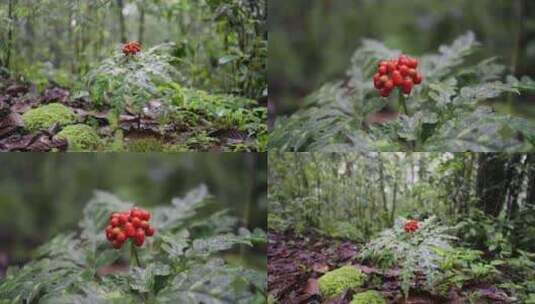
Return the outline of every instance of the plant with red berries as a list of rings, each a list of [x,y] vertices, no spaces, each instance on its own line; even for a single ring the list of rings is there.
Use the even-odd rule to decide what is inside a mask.
[[[418,61],[415,59],[401,54],[398,59],[389,60],[387,61],[383,60],[379,62],[377,72],[373,77],[374,86],[380,93],[381,97],[388,97],[396,86],[405,94],[410,94],[414,85],[419,85],[422,81],[422,75],[417,71]]]
[[[123,45],[122,51],[125,56],[134,55],[141,51],[141,47],[140,43],[136,41],[131,41],[133,42],[129,42]]]
[[[434,279],[443,257],[438,252],[452,249],[451,242],[457,238],[451,235],[452,228],[439,225],[436,217],[432,217],[420,222],[412,219],[408,220],[401,218],[397,219],[393,228],[385,230],[376,238],[369,242],[359,257],[363,262],[368,262],[386,268],[397,266],[401,268],[400,278],[403,292],[407,297],[410,286],[415,277],[415,272],[421,272],[425,274],[429,284],[429,288],[432,289]]]
[[[100,66],[90,71],[85,77],[86,84],[92,100],[99,106],[108,105],[118,112],[122,112],[126,108],[136,113],[140,114],[143,108],[150,100],[163,97],[158,88],[166,83],[172,83],[179,87],[176,83],[181,78],[180,74],[171,63],[175,59],[169,54],[171,44],[158,45],[142,52],[140,44],[134,41],[126,44],[111,57],[103,61]]]
[[[94,198],[84,208],[79,232],[60,234],[36,250],[35,259],[20,269],[10,269],[0,283],[0,303],[190,303],[264,303],[266,296],[265,288],[266,273],[244,266],[233,266],[225,261],[226,253],[240,253],[240,246],[252,246],[265,244],[266,236],[262,230],[251,231],[236,227],[238,219],[218,208],[217,201],[209,197],[206,187],[200,186],[183,197],[173,199],[170,205],[154,207],[149,211],[134,207],[132,203],[126,202],[109,193],[97,192]],[[125,242],[131,242],[130,255],[124,248]]]
[[[280,118],[270,135],[268,150],[313,152],[366,151],[439,151],[462,152],[467,151],[484,152],[499,151],[518,152],[535,151],[535,124],[521,117],[497,112],[488,105],[507,100],[511,103],[522,92],[535,91],[535,80],[525,76],[519,79],[511,75],[503,75],[508,67],[499,63],[497,58],[486,59],[474,64],[466,64],[479,45],[473,33],[469,32],[448,45],[441,45],[436,53],[419,55],[417,60],[406,55],[402,51],[389,48],[379,41],[365,39],[353,56],[344,81],[329,82],[305,99],[305,107],[288,118]],[[398,102],[394,104],[389,96],[393,93],[398,94]]]
[[[419,226],[418,221],[414,220],[408,220],[405,224],[403,228],[405,232],[410,233],[411,233],[415,232],[418,228]]]
[[[149,211],[135,207],[133,209],[123,212],[113,212],[110,216],[108,224],[105,230],[105,234],[107,239],[115,249],[120,249],[128,239],[132,239],[132,253],[138,266],[140,266],[139,259],[137,255],[137,252],[134,246],[141,247],[145,240],[145,236],[149,237],[154,235],[155,229],[149,225],[149,221],[151,216]]]
[[[400,103],[404,110],[404,111],[408,116],[408,111],[405,102],[405,96],[402,94],[409,95],[414,87],[422,82],[422,75],[417,71],[418,61],[415,59],[401,54],[398,59],[388,60],[383,60],[379,62],[377,71],[373,77],[373,82],[374,86],[379,92],[380,96],[384,97],[388,97],[395,87],[399,87],[400,91],[399,98]]]

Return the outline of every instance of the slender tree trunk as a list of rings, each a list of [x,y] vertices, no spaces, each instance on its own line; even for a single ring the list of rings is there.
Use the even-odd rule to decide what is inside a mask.
[[[384,165],[383,160],[380,154],[378,156],[379,166],[379,170],[380,184],[382,197],[383,203],[383,208],[384,212],[388,212],[387,204],[387,200],[386,193],[385,184],[384,179],[385,181],[384,172]]]
[[[145,21],[145,10],[142,4],[141,3],[138,7],[140,15],[139,16],[139,24],[138,41],[141,45],[142,44],[144,39]]]
[[[126,30],[125,20],[123,12],[124,6],[124,1],[122,0],[117,0],[117,6],[119,19],[120,37],[122,43],[127,43]]]
[[[488,215],[495,217],[499,215],[503,207],[505,201],[506,187],[505,189],[506,174],[505,169],[506,161],[502,154],[496,153],[480,153],[478,162],[479,164],[477,180],[477,193],[478,201],[477,206]]]
[[[521,189],[524,178],[524,171],[523,154],[516,153],[511,156],[506,168],[506,179],[507,195],[507,215],[510,219],[515,217],[518,210],[518,204],[517,200]],[[520,166],[522,169],[518,170]]]
[[[475,155],[471,153],[467,155],[468,160],[465,159],[465,169],[464,182],[466,187],[465,192],[465,197],[463,198],[461,214],[467,214],[468,212],[468,201],[470,197],[472,186],[472,180],[474,161]]]
[[[530,205],[535,206],[535,154],[529,153],[531,154],[528,154],[526,162],[527,162],[527,166],[528,184],[527,190],[526,203]]]
[[[6,60],[5,65],[8,70],[10,67],[11,55],[13,44],[13,36],[14,20],[13,16],[15,3],[16,0],[9,0],[8,9],[8,13],[9,25],[8,29],[7,46]]]
[[[397,202],[396,202],[398,190],[398,179],[400,179],[400,177],[398,173],[396,173],[396,175],[394,179],[393,191],[392,204],[392,208],[391,212],[390,221],[391,226],[395,225],[394,224],[396,207]],[[395,169],[398,171],[399,171],[399,169]]]

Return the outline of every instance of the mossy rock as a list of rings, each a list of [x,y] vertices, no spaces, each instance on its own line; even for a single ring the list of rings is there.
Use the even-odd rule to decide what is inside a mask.
[[[138,139],[133,139],[127,142],[126,146],[126,150],[130,152],[162,152],[165,148],[163,143],[158,139],[154,138],[140,138]]]
[[[369,290],[369,291],[358,293],[354,295],[352,300],[349,304],[386,304],[386,302],[382,295],[378,292],[374,290]]]
[[[100,138],[96,131],[91,127],[87,125],[81,124],[71,125],[66,127],[60,132],[55,136],[58,138],[67,139],[69,146],[69,150],[78,151],[93,150],[101,144]]]
[[[28,130],[32,132],[37,131],[43,129],[47,129],[56,123],[57,123],[61,126],[72,124],[76,122],[76,116],[74,112],[69,108],[61,104],[57,103],[52,103],[28,111],[22,115],[23,122]]]
[[[319,286],[320,291],[323,297],[327,298],[331,298],[340,294],[347,289],[352,288],[359,287],[363,285],[366,279],[366,275],[359,270],[355,267],[348,265],[326,273],[318,280]]]

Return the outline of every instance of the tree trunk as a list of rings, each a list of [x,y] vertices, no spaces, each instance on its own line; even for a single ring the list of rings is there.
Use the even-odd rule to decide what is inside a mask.
[[[392,207],[390,221],[391,226],[395,225],[394,224],[395,217],[396,203],[397,196],[398,190],[398,179],[400,179],[400,177],[396,171],[396,175],[394,179],[393,192],[392,203]],[[397,169],[395,170],[399,171],[399,169]]]
[[[526,200],[526,204],[530,205],[535,206],[535,154],[529,153],[531,154],[528,154],[526,162],[527,162],[527,167],[528,183]]]
[[[383,208],[384,212],[388,212],[387,204],[387,200],[386,193],[385,184],[384,179],[385,181],[384,172],[384,165],[383,160],[379,154],[378,156],[379,166],[380,184],[382,197],[383,203]]]
[[[124,4],[123,0],[117,0],[118,14],[119,18],[120,36],[121,41],[122,43],[126,43],[127,42],[126,31],[125,19],[123,14]]]
[[[14,20],[13,15],[15,3],[16,0],[9,0],[8,11],[9,27],[8,27],[7,48],[6,58],[5,65],[8,70],[10,67],[11,54],[13,43],[13,30],[14,24],[13,26]]]
[[[142,4],[141,3],[138,7],[140,15],[139,16],[139,24],[138,41],[141,45],[143,42],[145,26],[145,10]]]
[[[510,219],[515,217],[518,210],[518,204],[517,200],[521,189],[524,178],[524,167],[522,162],[523,158],[523,154],[517,153],[511,156],[507,164],[506,168],[507,206],[507,215]],[[518,169],[519,167],[523,167],[519,170]]]
[[[484,211],[488,215],[495,217],[499,215],[503,207],[505,201],[506,187],[505,189],[506,174],[505,170],[506,160],[500,153],[480,153],[478,161],[477,186],[477,207]]]

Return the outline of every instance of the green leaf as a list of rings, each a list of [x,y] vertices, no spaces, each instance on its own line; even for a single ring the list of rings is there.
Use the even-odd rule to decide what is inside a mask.
[[[454,41],[451,46],[443,45],[439,47],[439,54],[435,55],[423,56],[420,67],[424,76],[424,79],[440,79],[448,75],[452,70],[463,62],[463,58],[471,54],[479,44],[475,39],[475,36],[473,32],[469,31],[465,35],[461,36]]]
[[[498,151],[507,152],[534,151],[534,142],[535,126],[525,119],[512,117],[507,115],[500,115],[493,112],[488,108],[481,107],[469,116],[462,116],[444,124],[437,132],[426,144],[426,148],[430,150],[437,151],[464,152],[462,151],[483,152],[489,152]]]
[[[159,304],[172,303],[195,304],[201,303],[210,304],[216,304],[253,303],[258,296],[253,287],[260,283],[261,280],[259,275],[251,275],[251,271],[244,271],[240,268],[232,268],[224,265],[222,259],[214,259],[203,265],[200,265],[194,269],[177,274],[169,285],[164,289],[159,292],[156,299]]]
[[[445,107],[452,102],[452,97],[456,95],[457,84],[457,80],[452,77],[441,82],[433,83],[429,85],[430,90],[429,95],[432,99],[436,101],[439,107]]]
[[[238,236],[233,234],[225,234],[223,235],[217,235],[209,238],[203,239],[197,239],[193,241],[192,246],[187,252],[187,256],[196,256],[207,257],[214,253],[221,251],[227,250],[238,244],[252,246],[252,244],[249,235],[242,235]]]
[[[183,230],[177,234],[169,235],[161,235],[160,237],[162,241],[162,245],[161,246],[164,251],[172,258],[176,258],[180,257],[184,255],[184,251],[189,247],[189,234],[187,230]]]
[[[149,292],[153,289],[155,281],[155,276],[168,276],[171,272],[169,266],[164,264],[158,263],[152,263],[145,268],[135,267],[131,269],[130,274],[130,286],[133,290],[137,290],[138,292],[145,293]]]
[[[518,90],[514,88],[509,84],[505,84],[500,81],[496,81],[489,83],[484,83],[472,86],[467,87],[463,87],[460,91],[460,96],[455,99],[455,103],[465,103],[463,102],[474,103],[479,101],[497,97],[506,92],[520,94]]]

